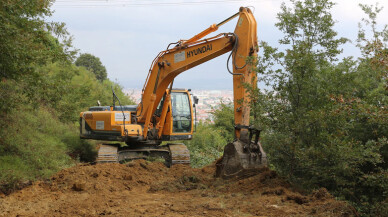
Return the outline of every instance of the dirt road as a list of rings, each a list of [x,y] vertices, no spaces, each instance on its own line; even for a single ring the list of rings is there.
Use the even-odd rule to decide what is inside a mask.
[[[143,160],[139,160],[126,165],[116,164],[88,165],[80,165],[63,170],[45,182],[38,182],[8,196],[2,195],[0,199],[0,216],[158,216],[314,216],[356,216],[354,209],[344,202],[336,201],[324,188],[309,195],[304,195],[294,190],[274,172],[266,169],[257,175],[246,179],[224,181],[213,177],[215,166],[209,166],[202,169],[196,169],[180,165],[167,168],[161,163],[151,163]]]

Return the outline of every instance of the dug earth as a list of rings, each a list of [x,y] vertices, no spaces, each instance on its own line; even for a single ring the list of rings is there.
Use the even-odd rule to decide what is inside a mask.
[[[107,164],[91,165],[81,164],[74,167],[62,170],[49,180],[37,182],[23,189],[6,196],[0,196],[0,216],[145,216],[285,216],[357,216],[356,210],[345,202],[335,200],[324,188],[309,194],[304,194],[294,189],[274,172],[268,169],[263,169],[256,175],[248,178],[237,180],[224,180],[214,178],[215,165],[211,165],[201,169],[195,169],[181,165],[176,165],[171,168],[167,168],[161,163],[139,160],[124,164]]]

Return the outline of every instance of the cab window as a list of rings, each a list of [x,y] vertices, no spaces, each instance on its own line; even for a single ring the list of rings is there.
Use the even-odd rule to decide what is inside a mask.
[[[165,99],[165,95],[164,95],[161,100],[157,107],[156,112],[155,110],[155,115],[159,117],[160,117],[162,112],[163,106]]]
[[[173,122],[173,132],[178,133],[186,133],[191,132],[191,110],[189,98],[188,94],[183,92],[173,92],[171,95],[171,99]]]

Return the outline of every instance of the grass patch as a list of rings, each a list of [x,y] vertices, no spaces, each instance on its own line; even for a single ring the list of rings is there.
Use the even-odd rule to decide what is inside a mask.
[[[79,139],[78,133],[75,127],[69,124],[65,124],[61,122],[55,117],[54,112],[44,108],[37,109],[29,108],[24,108],[20,110],[10,112],[6,118],[7,126],[3,126],[0,135],[0,190],[5,193],[9,193],[10,191],[19,187],[29,181],[48,178],[59,170],[73,165],[80,160],[91,160],[95,154],[92,145]]]

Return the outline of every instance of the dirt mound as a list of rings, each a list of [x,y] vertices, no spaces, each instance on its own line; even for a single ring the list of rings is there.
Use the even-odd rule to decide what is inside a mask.
[[[226,181],[214,178],[215,166],[213,165],[200,169],[194,169],[187,166],[177,165],[167,169],[162,163],[152,163],[142,160],[138,160],[125,165],[117,164],[81,165],[61,171],[49,180],[42,182],[37,182],[22,190],[7,196],[0,194],[0,216],[97,216],[101,215],[120,216],[356,216],[354,209],[344,202],[336,201],[325,189],[321,189],[310,195],[304,195],[292,189],[288,183],[278,177],[276,173],[264,168],[258,175],[240,180],[230,180]]]

